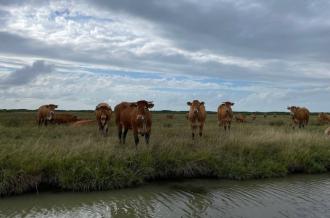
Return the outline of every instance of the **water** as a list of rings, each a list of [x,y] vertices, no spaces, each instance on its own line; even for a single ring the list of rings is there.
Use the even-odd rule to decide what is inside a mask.
[[[135,188],[103,192],[83,193],[52,193],[30,194],[0,199],[0,217],[249,217],[253,218],[262,217],[308,217],[330,217],[330,175],[294,176],[282,179],[255,180],[249,181],[208,180],[200,179],[154,183]]]

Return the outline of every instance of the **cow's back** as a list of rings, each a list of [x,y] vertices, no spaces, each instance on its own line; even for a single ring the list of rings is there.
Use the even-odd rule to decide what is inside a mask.
[[[117,126],[119,125],[123,125],[127,127],[131,128],[131,118],[133,111],[135,107],[131,107],[129,102],[123,102],[115,106],[115,113],[116,119],[115,121]]]
[[[299,108],[294,115],[297,120],[302,121],[308,121],[309,119],[309,110],[306,108]]]

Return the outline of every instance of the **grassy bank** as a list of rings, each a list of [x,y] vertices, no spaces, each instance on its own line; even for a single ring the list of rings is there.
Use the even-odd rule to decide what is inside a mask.
[[[127,145],[120,145],[117,140],[113,120],[111,123],[110,136],[106,138],[100,137],[95,126],[75,128],[67,126],[51,126],[47,128],[36,128],[34,112],[18,112],[12,113],[0,112],[0,192],[2,196],[40,190],[44,188],[54,188],[62,190],[81,191],[103,190],[131,186],[158,179],[185,177],[209,177],[235,179],[263,178],[284,176],[291,173],[320,173],[330,171],[330,139],[322,134],[327,125],[319,125],[316,121],[316,117],[312,117],[310,124],[305,130],[292,130],[289,126],[289,117],[284,115],[273,117],[258,116],[256,121],[249,120],[249,123],[241,124],[234,123],[230,134],[225,133],[217,125],[216,118],[214,114],[208,116],[203,137],[192,141],[190,129],[188,123],[183,114],[175,114],[174,120],[167,120],[164,114],[155,114],[153,118],[153,125],[150,145],[146,146],[143,140],[136,151],[133,141],[132,132],[128,133]],[[94,119],[94,114],[90,112],[75,112],[80,117]]]

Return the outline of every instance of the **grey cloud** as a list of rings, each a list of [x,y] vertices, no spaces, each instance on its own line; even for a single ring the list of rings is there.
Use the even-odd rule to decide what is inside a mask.
[[[8,76],[0,80],[0,84],[7,85],[23,85],[30,82],[34,79],[38,77],[39,75],[51,73],[54,69],[53,66],[47,64],[43,61],[36,61],[30,66],[26,66],[13,72]]]
[[[199,1],[196,4],[188,1],[170,1],[144,0],[140,1],[118,0],[98,0],[92,2],[103,8],[119,11],[140,17],[156,24],[156,28],[166,37],[173,40],[178,46],[193,50],[206,49],[231,55],[237,55],[245,57],[272,58],[281,58],[285,57],[296,58],[313,58],[324,59],[330,57],[328,38],[330,31],[329,25],[322,23],[322,20],[328,20],[329,16],[330,3],[327,1],[303,1],[299,0],[287,1],[278,1],[274,0],[268,1],[255,0],[245,1],[210,1],[213,3],[207,3]]]

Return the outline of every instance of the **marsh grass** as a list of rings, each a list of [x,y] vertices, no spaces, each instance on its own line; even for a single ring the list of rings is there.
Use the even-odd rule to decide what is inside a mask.
[[[216,115],[212,114],[208,115],[203,137],[192,141],[189,125],[183,114],[175,114],[175,119],[168,121],[160,114],[154,114],[151,139],[151,143],[147,146],[142,138],[138,148],[135,148],[131,131],[128,133],[126,145],[120,145],[116,137],[116,131],[113,120],[110,125],[110,136],[104,138],[99,135],[96,126],[90,126],[75,128],[68,126],[50,126],[46,128],[40,128],[36,126],[34,113],[29,112],[19,113],[0,112],[0,195],[2,196],[46,189],[54,189],[74,191],[88,191],[114,189],[132,186],[159,179],[198,177],[205,177],[235,179],[267,178],[284,176],[290,173],[320,173],[327,172],[330,168],[330,139],[322,134],[327,125],[319,125],[313,116],[307,128],[293,130],[289,125],[289,116],[280,115],[275,118],[258,116],[256,120],[245,123],[233,123],[231,132],[227,133],[217,126]],[[94,113],[80,112],[76,116],[93,119]]]

